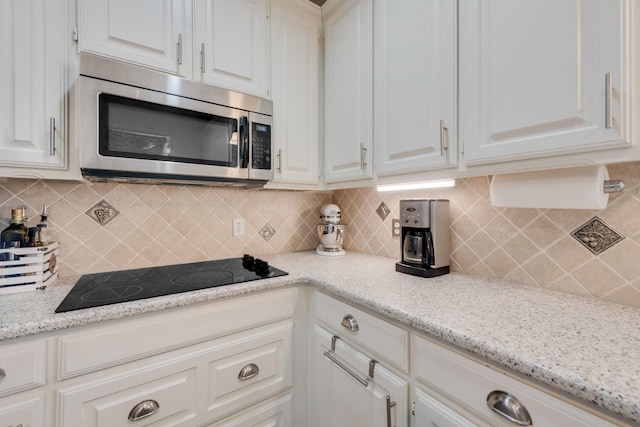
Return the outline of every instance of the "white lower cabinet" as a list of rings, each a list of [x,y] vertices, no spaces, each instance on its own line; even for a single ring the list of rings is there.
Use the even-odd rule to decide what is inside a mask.
[[[514,418],[523,425],[576,427],[583,426],[611,426],[615,425],[580,408],[459,354],[429,340],[416,336],[412,336],[411,349],[413,357],[412,362],[412,379],[417,386],[414,413],[417,426],[432,426],[485,425],[514,426]]]
[[[33,397],[23,398],[19,400],[8,402],[0,403],[0,425],[3,427],[39,427],[45,425],[45,398],[41,395],[37,395]]]
[[[289,393],[255,406],[239,414],[210,425],[208,427],[223,427],[286,427],[294,425],[292,420],[293,402],[293,394]]]

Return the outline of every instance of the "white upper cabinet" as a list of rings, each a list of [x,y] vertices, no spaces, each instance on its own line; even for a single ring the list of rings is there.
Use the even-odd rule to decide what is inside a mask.
[[[123,60],[185,77],[192,77],[192,47],[190,2],[179,0],[80,0],[78,4],[79,28],[79,46],[81,50]]]
[[[267,98],[270,98],[269,79],[269,41],[268,4],[267,0],[196,0],[194,12],[194,49],[197,53],[195,76],[206,83]]]
[[[476,0],[463,2],[460,7],[460,131],[464,159],[467,165],[501,162],[609,149],[628,146],[630,135],[630,0],[529,0],[516,2],[509,0]]]
[[[0,2],[0,22],[2,29],[0,40],[0,51],[3,59],[0,65],[0,164],[0,176],[22,176],[21,172],[5,167],[29,168],[35,172],[23,175],[42,176],[41,169],[64,169],[66,165],[66,116],[65,47],[66,3],[61,0],[11,0]]]
[[[288,5],[289,1],[273,1],[271,5],[271,30],[272,98],[274,105],[274,182],[319,186],[320,182],[319,109],[319,42],[321,22],[320,9],[309,2],[300,0],[295,9]]]
[[[325,106],[324,163],[326,183],[369,179],[373,178],[372,93],[372,17],[372,0],[345,0],[328,15],[324,21],[325,41],[325,73],[324,80]]]
[[[378,176],[456,166],[457,158],[456,91],[457,87],[456,50],[456,2],[444,0],[374,0],[374,115],[375,169]]]

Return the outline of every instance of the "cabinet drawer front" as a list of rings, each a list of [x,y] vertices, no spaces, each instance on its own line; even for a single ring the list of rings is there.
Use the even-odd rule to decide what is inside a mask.
[[[404,372],[408,372],[408,349],[409,341],[408,332],[376,317],[342,302],[320,293],[314,293],[318,321],[341,338],[347,339],[374,353],[376,357],[383,359]],[[343,325],[343,320],[346,316],[350,316],[357,322],[358,330],[354,331]]]
[[[292,348],[293,324],[290,320],[251,331],[251,335],[240,336],[228,345],[213,352],[209,358],[208,369],[209,375],[208,388],[209,392],[208,409],[209,413],[216,418],[227,415],[243,407],[256,403],[264,398],[284,390],[292,386],[293,380],[293,353]]]
[[[527,409],[534,425],[555,425],[568,427],[593,426],[610,426],[614,425],[579,408],[530,386],[427,340],[412,336],[413,370],[419,381],[440,394],[449,398],[458,405],[480,416],[490,423],[508,426],[515,425],[504,417],[492,411],[487,404],[487,396],[493,391],[503,391],[514,397]]]
[[[25,343],[8,345],[0,348],[0,368],[5,375],[0,381],[0,397],[8,395],[17,392],[40,386],[45,384],[46,342],[43,340]]]
[[[257,427],[255,426],[287,427],[293,425],[292,417],[293,399],[293,394],[287,394],[267,402],[263,403],[217,423],[211,425],[208,427]]]
[[[287,289],[279,291],[226,301],[216,302],[176,312],[150,315],[140,319],[129,319],[110,325],[67,335],[59,338],[59,378],[64,379],[149,356],[209,339],[226,335],[293,316],[295,290]]]
[[[158,410],[145,418],[137,420],[140,425],[154,424],[160,422],[164,425],[190,425],[196,415],[197,390],[196,385],[196,367],[180,370],[181,366],[167,366],[147,371],[116,376],[111,380],[90,382],[60,391],[61,427],[113,427],[134,425],[128,418],[134,408],[143,402],[155,401]]]
[[[14,426],[33,427],[41,426],[45,425],[44,420],[45,404],[43,395],[31,399],[14,402],[0,406],[0,425],[12,427]]]

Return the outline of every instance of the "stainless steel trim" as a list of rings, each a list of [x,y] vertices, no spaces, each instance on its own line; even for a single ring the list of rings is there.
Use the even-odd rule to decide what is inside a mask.
[[[277,156],[278,160],[278,164],[277,169],[278,173],[282,174],[282,149],[279,149],[278,152]]]
[[[396,426],[392,426],[391,419],[391,408],[395,407],[397,402],[393,401],[392,403],[390,396],[386,395],[386,407],[387,423],[387,427],[394,427]]]
[[[7,375],[6,376],[6,371],[4,369],[0,368],[0,380],[4,379]]]
[[[603,185],[603,189],[604,193],[609,193],[622,192],[625,186],[624,182],[621,180],[605,180]]]
[[[107,81],[168,94],[247,111],[254,112],[269,116],[273,116],[273,101],[208,85],[198,81],[194,81],[165,73],[144,68],[134,65],[82,52],[80,56],[80,74],[90,78]]]
[[[611,72],[607,72],[605,75],[605,128],[608,129],[612,128],[613,125],[612,120],[612,81]]]
[[[357,320],[350,314],[346,314],[343,318],[341,323],[343,327],[355,332],[359,330],[359,326]]]
[[[362,378],[334,356],[332,350],[328,350],[323,353],[325,357],[329,359],[340,368],[365,387],[368,387],[369,383],[371,379],[369,378]]]
[[[259,373],[259,368],[256,364],[252,363],[250,363],[243,367],[240,371],[238,375],[238,380],[243,381],[248,380],[258,375]]]
[[[138,421],[153,415],[159,411],[160,407],[159,403],[154,400],[150,399],[141,402],[134,406],[131,410],[128,416],[128,421]]]
[[[513,396],[506,392],[498,390],[493,390],[487,397],[487,404],[490,409],[517,425],[524,426],[532,425],[532,420],[530,415],[525,406]]]
[[[182,34],[180,33],[178,34],[177,49],[177,64],[180,65],[182,64],[182,51],[183,47],[182,42]]]
[[[201,43],[200,58],[200,67],[201,73],[203,73],[204,74],[206,70],[205,63],[206,58],[205,57],[205,44],[203,43]]]
[[[448,150],[449,140],[448,133],[448,129],[444,124],[446,123],[441,118],[440,123],[440,137],[441,151],[441,155],[444,155],[444,151]]]
[[[50,150],[49,152],[50,156],[55,156],[56,150],[56,139],[55,134],[56,130],[55,121],[55,117],[51,117],[50,120]]]

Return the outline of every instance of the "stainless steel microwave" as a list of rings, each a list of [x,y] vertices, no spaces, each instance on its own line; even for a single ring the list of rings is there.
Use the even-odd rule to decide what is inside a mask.
[[[262,186],[273,177],[272,164],[272,101],[215,87],[89,54],[82,54],[73,117],[78,120],[79,165],[84,177],[91,180],[112,180],[128,182],[250,186]]]

